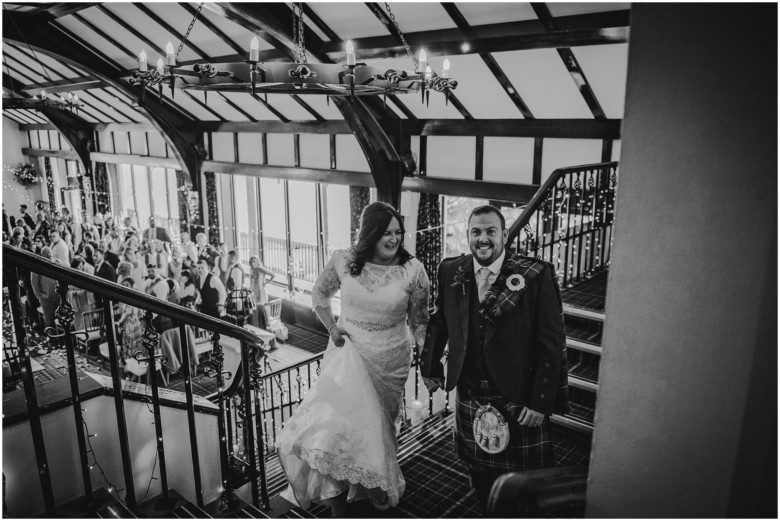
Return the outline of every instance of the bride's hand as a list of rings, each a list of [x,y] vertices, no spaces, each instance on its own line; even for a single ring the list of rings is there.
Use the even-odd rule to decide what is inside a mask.
[[[349,333],[338,325],[334,324],[329,330],[330,336],[334,343],[338,347],[342,347],[345,342],[345,338],[352,339]]]

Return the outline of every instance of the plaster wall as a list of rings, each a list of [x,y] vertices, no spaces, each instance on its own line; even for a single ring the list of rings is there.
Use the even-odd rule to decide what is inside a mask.
[[[767,4],[638,4],[632,4],[627,89],[613,255],[608,286],[605,329],[587,506],[588,517],[776,517],[777,368],[777,5]]]
[[[2,201],[9,216],[19,217],[19,204],[27,204],[29,213],[34,214],[35,208],[34,203],[42,199],[41,183],[26,189],[13,178],[12,171],[19,163],[29,163],[39,168],[38,162],[27,158],[22,153],[22,148],[28,146],[25,135],[19,131],[18,124],[4,117],[2,131],[2,142],[3,184]],[[43,176],[43,172],[39,169],[39,173]]]

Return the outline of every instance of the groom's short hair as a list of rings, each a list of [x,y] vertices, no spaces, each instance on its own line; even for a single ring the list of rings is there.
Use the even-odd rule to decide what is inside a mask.
[[[472,210],[469,216],[468,221],[468,225],[470,228],[470,222],[473,216],[477,215],[481,215],[489,213],[493,213],[498,216],[501,224],[501,229],[503,230],[506,228],[505,223],[505,219],[503,215],[498,208],[492,205],[484,205],[476,207]]]

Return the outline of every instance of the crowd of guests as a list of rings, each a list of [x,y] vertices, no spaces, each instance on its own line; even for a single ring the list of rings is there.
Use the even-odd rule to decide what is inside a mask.
[[[3,242],[37,254],[54,262],[122,285],[214,317],[227,319],[225,305],[228,292],[245,287],[256,305],[246,322],[264,329],[268,321],[263,304],[269,301],[264,287],[275,278],[271,271],[263,267],[258,257],[249,258],[249,269],[244,266],[235,250],[228,250],[225,244],[211,245],[205,233],[198,233],[193,243],[188,232],[182,230],[177,241],[172,238],[169,230],[157,224],[154,215],[149,218],[148,227],[142,231],[126,216],[119,226],[103,205],[90,220],[87,211],[81,211],[81,221],[75,221],[67,208],[53,213],[39,202],[35,214],[30,215],[25,204],[20,205],[18,218],[9,217],[3,204]],[[55,280],[26,270],[20,270],[20,289],[26,298],[25,313],[34,329],[40,330],[54,325],[54,314],[60,302]],[[141,321],[144,311],[121,303],[117,310],[117,326],[124,353],[132,353],[140,349],[143,330]],[[95,296],[86,289],[71,287],[66,296],[76,312],[73,325],[76,330],[84,328],[83,313],[97,309]],[[42,311],[43,324],[37,320],[39,306]]]

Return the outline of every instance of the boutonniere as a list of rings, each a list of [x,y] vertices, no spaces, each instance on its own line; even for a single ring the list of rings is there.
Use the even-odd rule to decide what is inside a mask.
[[[462,290],[464,297],[466,293],[466,285],[470,283],[470,280],[466,276],[463,266],[459,266],[456,272],[453,277],[452,287],[460,286]]]
[[[481,316],[493,323],[510,314],[526,291],[526,284],[522,272],[526,270],[519,260],[509,259],[502,268],[495,281],[486,292],[484,299],[480,304],[479,312]]]

